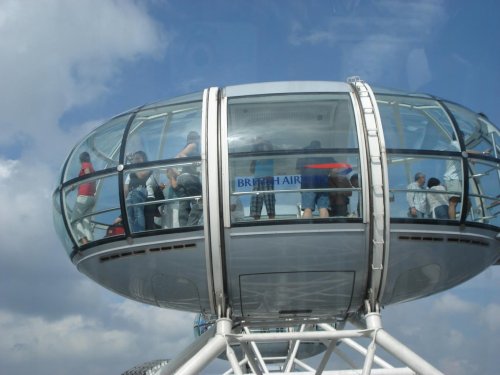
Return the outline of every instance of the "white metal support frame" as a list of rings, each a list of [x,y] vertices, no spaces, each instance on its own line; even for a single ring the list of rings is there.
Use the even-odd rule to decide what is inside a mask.
[[[214,299],[218,311],[211,311],[220,317],[225,315],[227,307],[225,301],[223,262],[222,257],[221,230],[221,222],[220,213],[217,208],[220,207],[219,195],[219,181],[218,172],[219,168],[218,161],[219,133],[218,129],[219,125],[218,120],[218,99],[219,89],[214,87],[209,89],[205,95],[206,109],[202,123],[203,134],[202,139],[206,140],[205,148],[206,162],[206,168],[203,175],[205,182],[203,185],[205,187],[204,196],[209,199],[204,199],[204,212],[208,214],[205,220],[205,227],[207,270],[209,291],[213,293],[210,297]],[[214,191],[208,191],[209,187]]]
[[[370,306],[375,306],[383,291],[384,274],[387,270],[389,246],[389,232],[390,224],[388,178],[386,167],[387,159],[382,126],[375,97],[370,87],[358,77],[352,77],[347,80],[356,91],[362,111],[367,143],[369,176],[370,203],[372,207],[371,230],[372,239],[371,250],[372,255],[371,274],[369,293]]]
[[[382,327],[380,312],[369,312],[352,319],[354,329],[336,329],[331,324],[322,323],[315,325],[301,325],[300,329],[286,332],[276,332],[254,333],[247,327],[233,329],[233,321],[228,318],[221,318],[206,332],[201,336],[175,360],[171,361],[156,374],[160,375],[174,374],[187,375],[202,373],[203,369],[217,357],[225,353],[231,367],[223,374],[267,374],[271,372],[279,374],[350,375],[414,375],[418,374],[429,375],[442,375],[442,373],[389,334]],[[265,357],[259,349],[260,343],[279,343],[288,342],[290,350],[288,356],[278,357]],[[307,362],[296,357],[301,343],[322,343],[325,347],[325,352]],[[380,348],[407,367],[395,367],[375,354]],[[238,358],[234,349],[239,347],[242,358]],[[352,354],[358,354],[360,358],[350,358],[346,351]]]

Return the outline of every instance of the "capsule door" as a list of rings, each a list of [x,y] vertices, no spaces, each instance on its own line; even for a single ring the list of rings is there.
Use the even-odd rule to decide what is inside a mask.
[[[226,290],[232,310],[245,319],[270,319],[314,317],[335,318],[359,307],[365,295],[368,263],[367,228],[362,218],[363,206],[361,190],[363,162],[360,156],[359,141],[351,95],[346,84],[336,91],[307,87],[291,92],[263,86],[258,95],[248,93],[245,87],[227,88],[222,96],[220,116],[221,134],[221,183],[223,220],[222,257],[224,264]]]

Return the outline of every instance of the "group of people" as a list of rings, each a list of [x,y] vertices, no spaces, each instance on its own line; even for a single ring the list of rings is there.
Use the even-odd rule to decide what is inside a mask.
[[[160,210],[164,203],[146,203],[151,202],[165,201],[165,195],[163,191],[167,185],[158,182],[153,172],[149,170],[144,170],[131,173],[126,177],[124,192],[126,199],[128,219],[132,232],[157,229],[162,228],[155,221],[155,217],[162,217]],[[201,181],[197,172],[194,167],[188,165],[181,168],[169,167],[166,172],[169,183],[167,198],[174,198],[179,199],[178,208],[178,219],[180,227],[198,225],[202,216],[202,199],[188,197],[196,197],[201,195],[202,191]],[[185,147],[176,155],[176,158],[200,156],[200,137],[197,132],[193,131],[188,134]],[[142,151],[138,151],[133,154],[133,162],[137,164],[147,162],[147,155]]]
[[[124,193],[129,224],[132,233],[161,228],[155,219],[162,216],[162,209],[168,209],[168,204],[164,204],[165,198],[178,200],[178,223],[180,227],[199,225],[202,220],[202,187],[199,175],[193,166],[188,165],[180,167],[167,167],[168,189],[164,192],[166,185],[158,181],[158,176],[150,169],[138,170],[127,174],[124,183]],[[348,216],[348,206],[353,187],[359,187],[358,175],[354,174],[350,179],[335,168],[335,159],[329,156],[320,156],[316,155],[321,146],[320,141],[313,141],[303,149],[311,154],[297,160],[296,167],[301,176],[301,208],[303,212],[302,218],[312,218],[314,210],[318,209],[320,217],[341,216]],[[255,176],[253,190],[259,192],[252,195],[250,203],[250,216],[256,220],[260,220],[263,207],[265,205],[268,219],[274,219],[276,214],[275,210],[276,200],[274,192],[274,159],[264,157],[250,162],[250,172]],[[93,239],[89,216],[95,204],[95,181],[80,184],[73,214],[72,224],[79,243],[84,245]],[[193,131],[188,134],[185,145],[175,158],[200,156],[200,135]],[[79,176],[95,172],[94,171],[88,152],[82,152],[80,156],[81,168]],[[253,146],[253,152],[264,153],[274,150],[271,142],[258,137]],[[130,161],[134,165],[148,162],[147,154],[142,150],[132,153]],[[243,207],[239,199],[231,199],[231,217],[243,216]],[[115,227],[120,226],[122,221],[121,215],[112,223]]]
[[[154,218],[162,217],[162,208],[166,197],[164,192],[166,185],[158,181],[156,174],[151,170],[145,169],[129,173],[126,177],[124,183],[124,193],[127,209],[128,221],[132,232],[138,232],[157,229],[161,227]],[[188,165],[181,168],[168,168],[166,173],[169,183],[167,198],[179,199],[178,216],[179,226],[191,226],[200,224],[202,214],[202,199],[195,198],[202,194],[201,180],[195,168]],[[78,185],[78,190],[71,216],[71,225],[77,241],[80,245],[84,245],[93,240],[93,226],[90,219],[95,203],[96,181],[89,181]],[[177,158],[200,156],[200,134],[192,130],[187,137],[186,144],[176,156]],[[79,156],[80,166],[79,177],[94,173],[94,169],[88,152],[84,151]],[[139,164],[148,162],[147,154],[140,149],[132,154],[130,162],[134,164]],[[120,215],[108,229],[106,236],[116,235],[116,231],[122,229],[122,218]]]
[[[408,216],[414,218],[456,219],[456,207],[460,199],[461,184],[458,179],[448,179],[449,183],[444,186],[439,179],[432,177],[428,180],[426,186],[426,178],[425,174],[421,172],[417,172],[414,177],[414,181],[407,186],[408,191],[406,195],[409,208]]]
[[[297,159],[296,168],[301,176],[301,190],[306,190],[301,192],[301,208],[303,212],[302,218],[312,218],[316,208],[318,209],[320,218],[346,216],[348,215],[348,208],[349,200],[352,195],[352,190],[340,190],[359,186],[358,176],[355,173],[349,180],[343,173],[342,169],[338,168],[340,165],[333,157],[327,156],[310,155],[312,156]],[[315,152],[321,149],[321,144],[319,140],[314,140],[303,149],[307,152]],[[326,190],[328,189],[340,189],[336,191]]]
[[[314,140],[304,148],[305,153],[311,153],[311,155],[297,160],[296,169],[301,177],[301,202],[302,218],[313,218],[313,212],[317,209],[321,218],[347,216],[349,200],[352,194],[352,188],[359,188],[358,174],[353,174],[349,180],[338,167],[340,163],[336,163],[335,159],[329,156],[322,156],[312,155],[322,148],[319,140]],[[275,219],[275,205],[276,201],[274,192],[274,160],[270,158],[254,159],[250,165],[250,172],[254,175],[253,191],[259,192],[251,196],[250,207],[250,216],[257,220],[261,218],[262,209],[264,205],[269,219]],[[258,136],[253,147],[254,152],[264,153],[273,150],[272,143]]]

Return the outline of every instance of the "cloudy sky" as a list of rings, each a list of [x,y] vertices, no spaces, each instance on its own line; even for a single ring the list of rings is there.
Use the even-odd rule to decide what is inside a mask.
[[[51,196],[62,161],[79,139],[102,122],[128,108],[210,87],[260,81],[291,80],[343,80],[357,74],[372,85],[427,92],[461,103],[476,111],[486,113],[493,122],[500,125],[500,29],[498,22],[500,3],[495,0],[381,0],[251,1],[119,0],[0,0],[0,374],[75,375],[118,374],[137,364],[154,359],[172,357],[192,340],[192,316],[148,306],[117,297],[84,277],[72,266],[52,227]],[[500,338],[500,267],[493,267],[458,288],[412,303],[390,307],[383,311],[384,325],[390,332],[444,372],[455,375],[498,373]]]

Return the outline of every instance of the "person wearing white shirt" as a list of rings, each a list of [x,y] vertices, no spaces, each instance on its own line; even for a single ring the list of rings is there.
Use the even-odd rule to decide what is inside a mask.
[[[455,158],[453,159],[448,159],[446,162],[446,168],[445,172],[443,176],[444,184],[447,191],[451,192],[449,196],[449,202],[448,215],[450,219],[456,219],[456,208],[458,204],[461,200],[462,191],[461,170],[461,160]],[[450,146],[452,151],[460,151],[459,141],[455,139],[450,142]]]
[[[438,178],[431,177],[428,181],[427,186],[431,192],[427,194],[427,198],[431,213],[433,218],[440,219],[449,219],[448,210],[448,194],[446,194],[446,187],[442,186]]]
[[[424,218],[428,212],[427,205],[427,195],[425,192],[426,189],[425,184],[426,179],[425,174],[419,172],[415,174],[415,180],[407,186],[407,190],[413,190],[407,192],[407,201],[409,208],[409,216],[413,218]],[[418,191],[422,189],[422,192]]]

